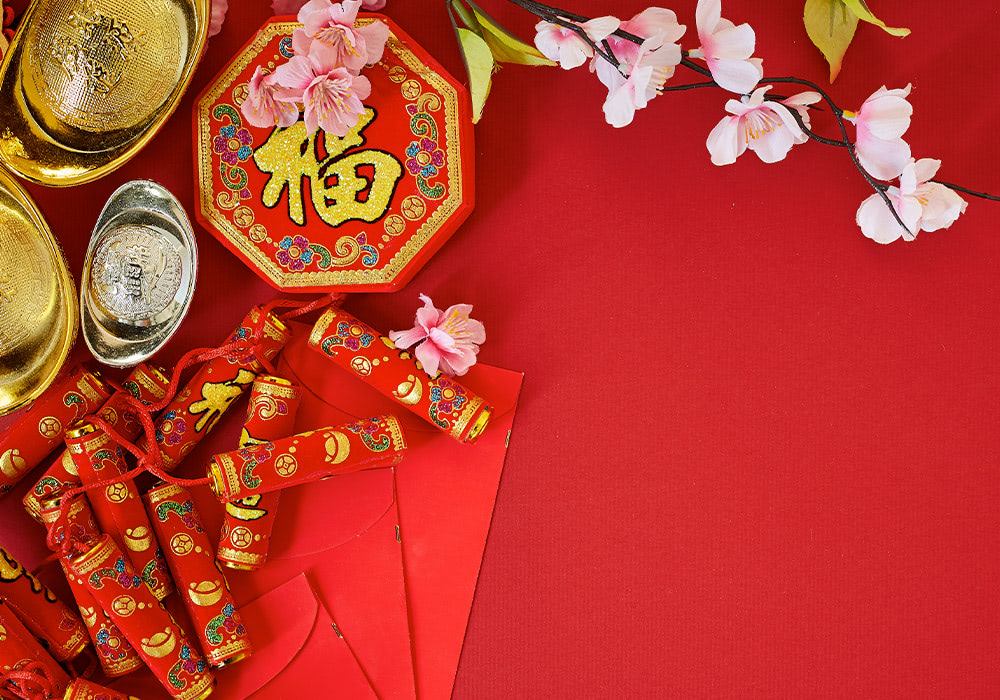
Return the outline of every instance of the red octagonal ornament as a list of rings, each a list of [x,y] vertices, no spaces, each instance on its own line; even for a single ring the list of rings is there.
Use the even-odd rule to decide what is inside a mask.
[[[239,111],[256,66],[269,73],[292,56],[291,33],[302,25],[285,17],[268,21],[198,98],[195,114],[198,220],[258,274],[279,289],[294,291],[390,291],[403,287],[469,215],[473,207],[473,133],[466,90],[393,22],[380,14],[360,15],[358,25],[378,19],[387,23],[391,32],[382,61],[362,71],[372,84],[372,92],[357,126],[342,139],[319,131],[307,134],[303,120],[288,128],[260,128],[247,124]]]

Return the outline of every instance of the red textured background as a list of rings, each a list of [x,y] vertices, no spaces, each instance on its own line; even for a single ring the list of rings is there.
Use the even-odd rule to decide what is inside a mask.
[[[844,697],[996,697],[1000,690],[998,617],[998,457],[997,204],[974,201],[952,230],[922,234],[916,243],[881,247],[862,237],[852,219],[868,189],[842,151],[809,143],[769,167],[748,154],[726,169],[712,166],[703,142],[727,99],[719,90],[678,93],[660,98],[624,131],[603,124],[603,89],[587,71],[511,67],[501,70],[477,135],[477,209],[469,221],[403,292],[350,299],[347,307],[380,328],[407,328],[421,291],[443,304],[470,301],[489,331],[481,360],[527,373],[455,691],[455,698],[735,696]],[[857,107],[877,86],[914,84],[915,119],[907,137],[916,155],[940,157],[942,179],[1000,192],[997,172],[995,39],[1000,19],[987,3],[876,0],[870,4],[883,19],[914,29],[903,41],[862,24],[833,93],[845,107]],[[235,0],[225,30],[212,43],[181,111],[135,162],[92,186],[65,191],[34,189],[78,276],[89,232],[106,197],[126,179],[149,176],[167,185],[193,210],[190,117],[192,98],[270,12],[264,0]],[[171,361],[190,345],[218,341],[252,302],[271,298],[272,290],[201,230],[201,276],[191,315],[161,359]],[[726,0],[723,16],[753,23],[767,75],[797,74],[826,84],[827,68],[801,28],[802,0]],[[388,13],[451,71],[462,71],[442,0],[389,0]],[[630,15],[644,6],[638,1],[572,0],[579,13]],[[527,35],[531,21],[501,0],[480,3]],[[695,0],[675,4],[693,47]]]

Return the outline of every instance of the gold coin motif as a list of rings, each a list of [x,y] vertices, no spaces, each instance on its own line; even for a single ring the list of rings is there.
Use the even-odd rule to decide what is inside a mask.
[[[171,549],[177,556],[185,556],[193,550],[194,546],[193,539],[187,533],[180,533],[173,536],[169,543]]]
[[[351,367],[359,376],[368,376],[372,370],[372,364],[367,358],[359,356],[352,359],[351,363]]]
[[[248,233],[249,238],[255,243],[259,243],[267,239],[267,235],[268,235],[266,227],[259,223],[255,223],[249,228]]]
[[[252,543],[253,539],[251,531],[245,527],[240,526],[233,529],[230,535],[230,539],[234,546],[240,549],[245,549]]]
[[[423,199],[415,195],[410,195],[404,199],[401,205],[401,213],[409,220],[414,221],[422,217],[426,212],[426,205]]]
[[[400,83],[404,81],[406,77],[406,73],[405,69],[401,66],[394,66],[388,70],[388,76],[391,81],[395,83]]]
[[[107,500],[113,503],[118,504],[123,502],[129,497],[129,491],[125,484],[120,483],[110,485],[106,488],[105,492]]]
[[[402,83],[401,88],[401,93],[406,99],[413,100],[420,96],[422,90],[419,83],[416,80],[410,79]]]
[[[293,455],[285,453],[279,456],[275,460],[275,471],[278,475],[286,478],[292,476],[297,470],[297,461]]]
[[[235,106],[240,107],[249,95],[249,83],[242,83],[234,88],[233,93],[233,99]]]
[[[401,234],[405,230],[406,222],[404,218],[394,213],[386,218],[383,224],[385,230],[389,235],[394,236]]]
[[[134,599],[131,596],[123,595],[116,598],[112,601],[112,609],[119,617],[130,617],[135,611],[137,607]]]
[[[59,435],[62,431],[62,424],[58,419],[52,416],[48,416],[40,419],[38,426],[39,432],[43,437],[51,439]]]
[[[255,217],[253,212],[248,206],[240,206],[234,211],[233,218],[234,223],[244,229],[254,223]]]

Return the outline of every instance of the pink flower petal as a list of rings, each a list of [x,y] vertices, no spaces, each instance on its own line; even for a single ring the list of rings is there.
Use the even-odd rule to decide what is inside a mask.
[[[887,181],[899,176],[911,156],[910,147],[903,139],[886,140],[878,139],[859,127],[856,145],[856,153],[859,161],[868,173],[876,178]]]
[[[419,326],[405,331],[390,331],[388,336],[398,349],[407,349],[416,343],[427,338],[427,331]]]
[[[208,34],[209,38],[213,37],[218,34],[221,30],[225,20],[229,5],[227,0],[211,0],[211,14]]]
[[[712,163],[719,166],[735,163],[736,159],[746,148],[745,143],[741,148],[738,133],[740,118],[735,116],[730,117],[723,117],[710,133],[707,139],[706,145],[711,156]]]
[[[426,373],[431,377],[435,377],[439,372],[442,355],[439,349],[432,342],[422,342],[416,349],[414,353],[417,359],[422,365]]]

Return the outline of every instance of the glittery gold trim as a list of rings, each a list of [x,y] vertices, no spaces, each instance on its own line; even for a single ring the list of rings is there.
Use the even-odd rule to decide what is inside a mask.
[[[112,663],[106,667],[102,661],[101,667],[105,674],[110,677],[116,677],[124,675],[141,667],[145,664],[140,657],[131,657],[118,662]],[[83,699],[89,700],[89,696],[79,696]]]
[[[253,383],[252,393],[260,395],[267,395],[282,398],[293,399],[298,398],[301,394],[301,388],[290,384],[276,384],[270,379],[259,378]]]
[[[461,442],[465,429],[473,418],[478,415],[480,407],[484,405],[485,401],[480,397],[475,397],[469,401],[458,418],[454,420],[450,434]]]
[[[206,653],[206,658],[212,667],[221,667],[227,665],[229,660],[243,652],[252,651],[252,645],[249,640],[244,638],[235,641],[223,646],[213,648]]]
[[[112,441],[107,433],[101,431],[91,438],[75,441],[67,444],[71,452],[75,454],[80,454],[92,451]]]
[[[331,308],[324,312],[317,321],[314,326],[310,335],[309,342],[309,346],[318,347],[323,338],[339,310]]]
[[[183,487],[167,483],[152,489],[147,493],[146,498],[150,505],[155,505],[171,498],[183,492]]]
[[[39,518],[42,523],[47,525],[55,522],[58,518],[60,514],[61,501],[59,497],[45,500],[39,512]],[[76,516],[88,505],[84,498],[77,497],[68,509],[68,518],[72,518]]]
[[[385,417],[385,428],[389,433],[394,451],[404,451],[408,448],[401,424],[395,415],[390,414]]]
[[[140,384],[147,389],[150,394],[159,401],[164,397],[169,386],[169,380],[161,373],[148,366],[140,365],[135,373],[134,379]]]
[[[105,386],[103,381],[87,370],[77,383],[77,387],[80,391],[89,400],[94,404],[101,403],[101,394],[94,387],[95,384],[103,390]]]
[[[266,560],[266,556],[259,554],[243,552],[233,549],[227,546],[221,546],[218,551],[217,558],[225,565],[231,568],[246,570],[253,570],[258,568],[263,565]]]
[[[109,556],[113,553],[117,546],[109,535],[105,535],[98,543],[87,552],[80,556],[69,560],[69,565],[72,571],[78,576],[85,578],[90,573],[102,565]]]
[[[232,484],[239,485],[239,475],[234,460],[226,453],[215,456],[213,463],[218,471],[215,474],[219,479],[217,495],[221,497],[228,497],[232,492]]]
[[[205,673],[189,688],[180,694],[172,696],[174,700],[201,700],[208,697],[214,689],[215,685],[215,678],[210,674]]]
[[[225,73],[219,77],[197,106],[198,116],[199,191],[201,212],[228,241],[277,287],[284,289],[338,285],[386,285],[392,282],[450,217],[461,207],[465,199],[460,138],[459,96],[457,90],[443,77],[424,63],[391,30],[385,51],[394,53],[401,62],[440,93],[444,100],[445,123],[443,128],[447,136],[448,193],[436,209],[391,259],[388,263],[376,269],[293,272],[284,270],[276,260],[266,255],[218,209],[213,195],[212,108],[243,71],[258,59],[264,48],[274,37],[290,35],[302,26],[297,22],[277,22],[265,26]],[[356,26],[366,25],[375,20],[361,18]]]

